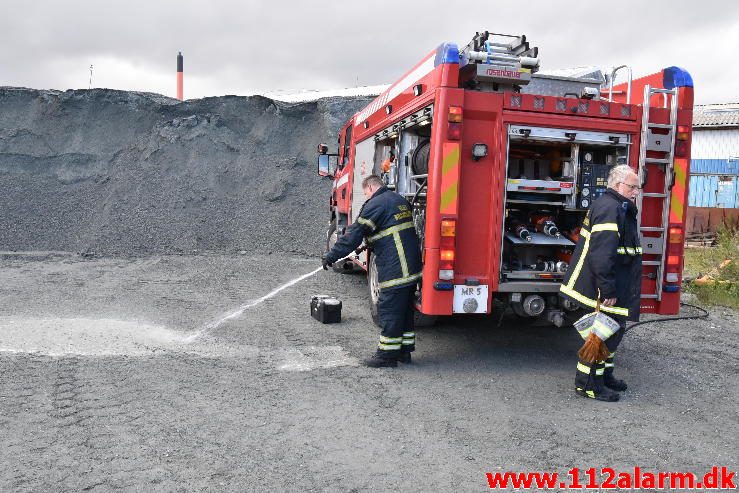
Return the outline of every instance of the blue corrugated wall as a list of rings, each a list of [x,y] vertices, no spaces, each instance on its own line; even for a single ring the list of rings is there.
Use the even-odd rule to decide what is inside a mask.
[[[688,205],[691,207],[714,207],[722,209],[731,209],[739,207],[739,176],[735,175],[725,175],[721,176],[715,175],[692,175],[690,178],[690,193],[688,196]]]
[[[726,175],[739,174],[739,160],[717,159],[692,159],[691,161],[690,170],[691,174],[707,174]]]
[[[728,163],[724,160],[692,160],[691,165],[691,172],[689,190],[689,206],[694,207],[723,208],[739,208],[739,171],[734,171],[735,167],[729,167],[728,164],[737,165],[733,162]],[[697,161],[701,163],[697,167],[693,164]],[[693,174],[695,173],[706,173],[704,174]]]

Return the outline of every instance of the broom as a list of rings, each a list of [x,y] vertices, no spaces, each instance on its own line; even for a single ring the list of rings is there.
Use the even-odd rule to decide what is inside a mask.
[[[609,356],[610,352],[602,339],[596,335],[595,331],[591,330],[583,345],[578,352],[578,356],[580,360],[590,364],[597,362],[606,360]],[[600,312],[600,291],[598,288],[597,300],[595,310],[596,314]]]

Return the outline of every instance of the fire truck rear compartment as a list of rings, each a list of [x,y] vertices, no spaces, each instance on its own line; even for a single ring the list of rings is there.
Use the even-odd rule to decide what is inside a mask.
[[[577,311],[577,306],[566,302],[556,294],[569,266],[579,235],[580,226],[593,199],[605,191],[608,171],[615,165],[625,161],[628,149],[624,144],[608,145],[604,142],[578,142],[568,137],[567,141],[528,139],[528,131],[510,138],[507,154],[503,229],[501,236],[498,299],[508,303],[518,316],[539,319],[562,326],[568,313]],[[512,127],[512,133],[519,129]]]

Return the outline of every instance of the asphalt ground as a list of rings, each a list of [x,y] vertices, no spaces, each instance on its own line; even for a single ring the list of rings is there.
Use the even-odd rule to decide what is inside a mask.
[[[576,356],[581,340],[573,329],[531,327],[512,317],[452,318],[420,331],[413,364],[391,369],[370,369],[357,365],[376,346],[378,331],[369,318],[365,277],[321,271],[251,307],[245,308],[284,284],[319,267],[317,258],[277,255],[215,255],[88,258],[60,253],[0,253],[0,491],[488,491],[487,472],[567,471],[574,467],[631,470],[706,472],[714,465],[737,471],[739,336],[736,312],[714,308],[709,319],[642,325],[626,335],[617,356],[617,374],[630,384],[619,403],[602,403],[577,397],[573,390]],[[323,326],[308,315],[311,295],[332,294],[343,301],[343,322]]]

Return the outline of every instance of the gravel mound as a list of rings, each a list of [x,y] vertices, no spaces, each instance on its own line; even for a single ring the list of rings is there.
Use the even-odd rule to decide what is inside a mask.
[[[322,246],[331,180],[318,178],[315,171],[315,145],[319,142],[333,142],[342,123],[370,101],[371,97],[329,98],[298,104],[285,103],[258,96],[249,97],[223,96],[182,102],[156,94],[96,89],[63,92],[4,87],[0,89],[0,251],[64,251],[110,255],[243,251],[315,254]]]

